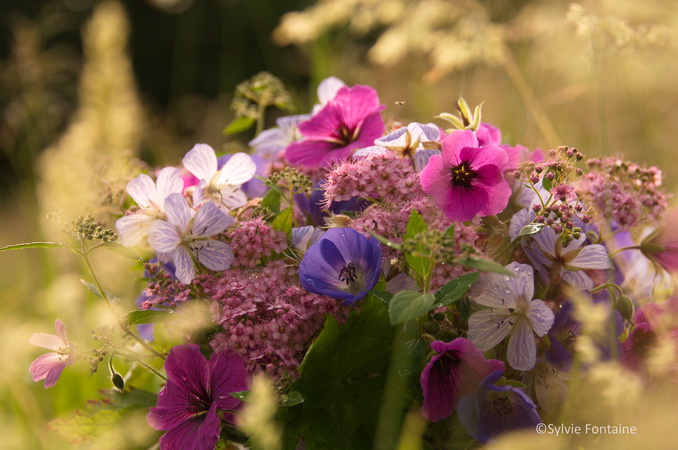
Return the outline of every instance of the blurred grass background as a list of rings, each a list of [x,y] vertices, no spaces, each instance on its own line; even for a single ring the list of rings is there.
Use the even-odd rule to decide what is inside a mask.
[[[199,141],[220,148],[228,144],[221,131],[233,117],[229,99],[236,84],[265,69],[284,80],[297,103],[297,112],[309,111],[318,81],[332,74],[351,84],[369,84],[379,90],[387,120],[428,122],[439,112],[452,110],[454,101],[462,94],[472,105],[484,101],[484,120],[499,126],[508,143],[543,148],[565,145],[576,146],[587,156],[618,155],[663,168],[668,189],[676,192],[678,171],[674,154],[678,96],[678,3],[665,1],[597,0],[586,1],[492,0],[138,0],[115,1],[75,0],[4,0],[0,10],[0,245],[59,238],[45,216],[56,209],[69,219],[90,211],[112,225],[125,184],[145,166],[178,165],[183,154]],[[82,264],[55,249],[0,253],[0,351],[4,360],[0,383],[2,448],[61,448],[68,442],[44,427],[47,421],[81,408],[101,388],[110,387],[104,370],[89,381],[86,362],[67,369],[57,386],[47,391],[29,378],[28,364],[43,352],[27,343],[32,332],[52,333],[55,318],[63,319],[70,334],[87,349],[90,329],[107,318],[97,301],[80,283]],[[106,288],[119,296],[130,310],[140,287],[129,261],[116,255],[101,255],[95,263]],[[105,441],[105,448],[144,447],[158,436],[137,419],[138,429]],[[253,135],[238,136],[245,144]]]

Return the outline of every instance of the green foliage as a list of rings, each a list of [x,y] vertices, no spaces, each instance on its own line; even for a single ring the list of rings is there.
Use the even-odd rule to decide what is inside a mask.
[[[30,243],[15,244],[2,247],[1,246],[0,251],[16,250],[30,248],[60,248],[65,247],[62,243],[48,242],[32,242]]]
[[[400,324],[412,319],[417,319],[432,308],[436,299],[434,295],[430,293],[421,293],[414,291],[400,291],[394,295],[389,304],[389,317],[392,325]]]
[[[476,269],[481,272],[490,272],[502,274],[510,276],[514,276],[514,273],[507,269],[503,266],[491,260],[483,258],[472,256],[468,256],[456,259],[456,262],[461,265],[468,268],[472,268]]]
[[[479,278],[480,274],[477,272],[462,275],[450,281],[437,291],[435,295],[435,303],[432,307],[433,310],[450,304],[462,298]]]
[[[405,257],[411,269],[419,275],[422,279],[427,280],[430,276],[434,263],[428,254],[429,250],[422,242],[418,242],[415,246],[415,252],[405,252]],[[428,226],[422,217],[417,211],[413,209],[408,222],[405,235],[404,240],[415,239],[417,235],[428,231]]]
[[[236,118],[229,123],[223,131],[223,135],[232,135],[240,133],[246,131],[256,124],[256,119],[252,117],[245,116],[241,116]]]
[[[278,189],[269,189],[263,198],[261,204],[261,206],[266,208],[276,214],[280,212],[281,191]]]
[[[285,232],[288,236],[290,235],[293,227],[293,207],[288,207],[281,211],[276,216],[273,220],[271,225],[273,229],[277,231],[281,231]]]
[[[545,225],[541,223],[531,223],[522,227],[520,231],[518,236],[521,237],[530,236],[535,235],[539,233],[544,229]]]
[[[367,299],[362,306],[360,312],[353,312],[341,327],[333,317],[328,317],[323,330],[307,354],[300,367],[300,378],[293,384],[292,389],[299,392],[304,400],[302,404],[289,408],[282,415],[286,419],[284,448],[294,449],[302,437],[307,448],[364,449],[372,448],[390,356],[390,352],[394,331],[390,325],[386,308],[380,301]]]
[[[127,321],[128,325],[133,325],[163,322],[167,320],[171,319],[175,317],[175,315],[169,311],[161,310],[144,310],[146,311],[136,310],[138,311],[133,311],[127,314]]]

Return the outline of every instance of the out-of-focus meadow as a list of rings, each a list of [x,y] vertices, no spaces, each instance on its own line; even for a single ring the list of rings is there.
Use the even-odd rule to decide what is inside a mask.
[[[56,210],[66,219],[89,213],[110,224],[119,212],[125,184],[145,167],[177,164],[195,142],[205,142],[220,150],[246,145],[252,134],[226,138],[221,131],[234,116],[229,103],[236,84],[265,69],[284,80],[300,113],[310,110],[318,81],[332,74],[351,84],[369,84],[379,91],[387,121],[432,121],[432,116],[451,109],[461,94],[473,105],[484,101],[483,120],[500,127],[507,143],[546,149],[561,145],[577,146],[587,156],[616,155],[662,168],[668,189],[678,193],[675,134],[678,123],[678,3],[656,0],[594,0],[581,2],[526,0],[137,0],[115,1],[74,0],[12,1],[0,4],[0,245],[60,239],[55,224],[45,217]],[[3,362],[0,377],[0,431],[2,448],[67,448],[68,441],[46,428],[47,421],[73,412],[110,385],[105,369],[90,378],[86,362],[67,369],[57,385],[47,391],[31,380],[27,367],[43,351],[27,343],[32,333],[53,333],[56,317],[67,323],[69,334],[86,348],[93,326],[111,320],[98,301],[79,281],[87,276],[81,262],[59,249],[35,249],[0,253],[0,353]],[[620,377],[614,366],[601,366],[590,376],[590,389],[608,394],[609,403],[594,410],[603,423],[637,425],[645,443],[660,447],[676,417],[669,399],[678,392],[670,383],[646,397],[640,380]],[[106,288],[119,297],[123,308],[132,309],[140,287],[141,268],[120,255],[103,253],[93,262]],[[146,448],[158,437],[138,414],[96,448]],[[583,390],[571,412],[589,409]],[[527,449],[520,435],[504,445]],[[621,438],[609,443],[620,449],[629,443]],[[526,432],[530,445],[546,445]],[[279,111],[270,111],[269,125]]]

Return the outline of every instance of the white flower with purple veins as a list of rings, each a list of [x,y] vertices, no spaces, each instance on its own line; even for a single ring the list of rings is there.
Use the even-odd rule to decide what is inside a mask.
[[[194,191],[193,199],[196,206],[205,201],[212,202],[225,212],[243,205],[247,202],[247,197],[240,187],[254,177],[256,165],[250,156],[244,153],[236,153],[226,162],[222,168],[218,169],[217,157],[213,149],[208,144],[196,144],[184,157],[182,161],[185,168],[201,181]]]
[[[182,193],[183,183],[179,169],[169,167],[161,170],[158,175],[157,182],[153,182],[150,176],[141,174],[127,184],[126,189],[128,193],[140,208],[138,212],[124,216],[116,221],[116,227],[122,244],[129,247],[137,244],[148,234],[148,230],[152,223],[156,220],[165,218],[164,205],[165,198],[174,193]]]
[[[183,284],[189,284],[195,276],[195,260],[212,271],[222,271],[229,268],[234,258],[233,252],[227,243],[210,238],[222,232],[225,228],[234,223],[234,219],[222,211],[214,203],[204,203],[195,214],[189,207],[185,198],[179,194],[172,194],[165,200],[165,210],[168,220],[159,220],[153,223],[149,231],[149,243],[158,254],[170,256],[176,268],[176,276]]]
[[[298,129],[298,124],[309,119],[311,115],[305,114],[303,115],[298,115],[282,117],[276,120],[277,127],[262,131],[256,138],[249,142],[249,146],[254,149],[254,153],[269,162],[281,159],[283,150],[292,143],[301,139],[302,137]]]
[[[475,302],[490,308],[472,314],[469,319],[468,337],[482,351],[490,350],[510,335],[507,350],[507,359],[510,366],[517,370],[525,371],[533,368],[536,360],[536,336],[544,336],[553,325],[554,315],[550,308],[540,299],[533,300],[534,288],[533,270],[531,266],[514,262],[505,267],[516,275],[512,277],[503,274],[487,273],[483,274],[478,282],[472,288],[470,296]]]
[[[388,152],[392,152],[401,155],[413,156],[421,151],[437,149],[437,153],[440,153],[440,130],[434,123],[424,124],[413,122],[390,133],[374,141],[375,145],[357,151],[354,156],[365,156],[375,154],[383,154]]]

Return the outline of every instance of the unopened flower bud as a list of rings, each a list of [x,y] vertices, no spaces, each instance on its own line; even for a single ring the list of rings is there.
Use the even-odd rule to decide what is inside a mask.
[[[630,298],[626,295],[620,295],[616,300],[614,305],[615,309],[619,312],[624,319],[631,321],[633,317],[634,311],[634,307],[633,303]]]

